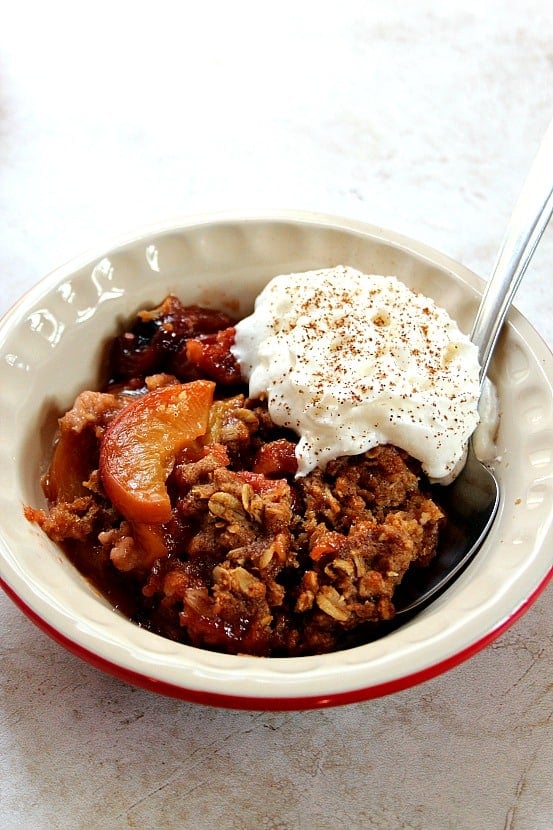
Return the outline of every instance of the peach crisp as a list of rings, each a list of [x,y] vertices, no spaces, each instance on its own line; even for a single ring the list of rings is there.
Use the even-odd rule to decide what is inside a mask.
[[[394,616],[393,594],[408,568],[427,565],[435,555],[443,513],[433,501],[418,462],[389,443],[356,455],[338,457],[304,475],[298,475],[296,433],[271,421],[265,397],[252,398],[232,350],[235,322],[219,311],[183,304],[171,294],[156,308],[141,311],[125,332],[114,337],[109,347],[109,377],[99,391],[83,391],[61,420],[49,470],[43,480],[48,509],[26,508],[26,516],[60,544],[75,566],[132,621],[159,635],[196,647],[262,656],[292,656],[326,652],[364,642]]]

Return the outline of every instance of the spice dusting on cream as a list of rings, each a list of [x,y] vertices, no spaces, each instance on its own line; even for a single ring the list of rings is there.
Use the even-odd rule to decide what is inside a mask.
[[[274,422],[295,431],[300,437],[296,451],[300,477],[340,456],[360,454],[380,444],[394,444],[421,461],[424,472],[433,480],[450,480],[463,458],[467,441],[478,424],[479,368],[476,348],[447,313],[430,299],[414,292],[393,276],[366,275],[346,265],[328,269],[279,276],[272,279],[257,298],[254,313],[237,324],[233,351],[248,382],[250,397],[267,397],[269,412]]]

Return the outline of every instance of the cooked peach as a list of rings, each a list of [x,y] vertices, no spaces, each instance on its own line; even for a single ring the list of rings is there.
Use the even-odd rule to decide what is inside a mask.
[[[100,472],[106,493],[118,510],[130,521],[144,523],[163,523],[171,518],[171,505],[166,483],[178,453],[207,430],[209,410],[212,401],[215,384],[210,381],[199,380],[188,383],[162,387],[149,392],[126,407],[113,419],[107,428],[100,446]]]
[[[76,432],[62,429],[56,443],[50,467],[44,481],[45,492],[49,500],[54,502],[63,500],[69,502],[88,493],[83,483],[88,480],[97,463],[97,454],[95,436],[89,431]]]
[[[254,461],[253,471],[268,477],[274,476],[281,477],[289,474],[293,475],[297,472],[298,464],[295,453],[296,445],[292,442],[284,438],[280,438],[262,445],[256,454]]]

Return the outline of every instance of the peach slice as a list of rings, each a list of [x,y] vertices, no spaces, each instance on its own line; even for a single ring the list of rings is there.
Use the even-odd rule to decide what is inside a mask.
[[[188,383],[162,387],[147,393],[123,409],[108,425],[100,445],[100,472],[106,494],[124,517],[133,522],[158,524],[171,520],[171,505],[166,483],[178,452],[207,431],[209,411],[215,386],[211,381],[198,380]]]
[[[51,463],[44,482],[46,495],[51,502],[69,502],[88,493],[83,483],[89,479],[97,464],[96,443],[94,435],[86,430],[79,433],[69,430],[62,430],[55,446]]]

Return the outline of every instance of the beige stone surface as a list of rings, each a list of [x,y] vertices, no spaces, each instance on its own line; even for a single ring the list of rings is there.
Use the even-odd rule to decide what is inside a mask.
[[[41,3],[22,0],[4,11],[0,39],[0,314],[46,272],[78,253],[135,226],[190,213],[238,207],[307,208],[359,218],[410,235],[456,258],[484,276],[489,272],[514,199],[553,111],[553,7],[548,0],[459,2],[348,0],[341,2],[152,2]],[[86,828],[216,828],[220,830],[325,830],[338,827],[397,830],[548,830],[553,826],[553,621],[551,586],[525,615],[488,648],[443,676],[388,698],[317,712],[255,713],[211,709],[164,698],[125,685],[84,664],[39,632],[3,594],[0,600],[0,826],[8,830]],[[516,302],[549,344],[553,343],[553,230],[548,228]]]

